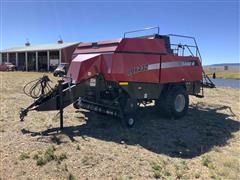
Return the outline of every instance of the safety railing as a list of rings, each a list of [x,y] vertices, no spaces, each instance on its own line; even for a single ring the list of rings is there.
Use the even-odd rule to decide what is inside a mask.
[[[179,52],[180,47],[182,50],[182,56],[184,55],[185,51],[186,48],[190,53],[192,56],[196,56],[199,57],[199,58],[202,63],[202,59],[199,49],[199,47],[198,47],[196,39],[194,37],[181,35],[173,34],[168,34],[169,37],[177,37],[181,38],[192,39],[194,43],[194,45],[182,44],[169,44],[172,46],[177,48],[173,49],[173,50],[177,51],[178,54]],[[191,48],[194,48],[195,49],[195,53],[192,52]]]
[[[183,38],[192,39],[194,43],[194,45],[180,44],[171,44],[169,45],[177,47],[176,49],[172,49],[177,51],[178,54],[179,52],[180,47],[182,50],[182,54],[180,55],[184,56],[184,51],[186,47],[192,56],[196,56],[199,57],[199,58],[202,64],[202,59],[197,42],[195,38],[190,36],[178,35],[174,34],[170,34],[167,36],[170,36],[171,38],[171,36]],[[215,88],[215,85],[203,70],[202,73],[203,77],[202,84],[202,97],[204,96],[203,87],[214,88]],[[192,52],[191,48],[193,48],[195,49],[195,53]]]
[[[141,29],[130,31],[124,33],[124,38],[125,38],[127,34],[139,32],[146,31],[154,29],[157,29],[157,34],[159,34],[160,30],[159,26],[155,26],[153,27],[149,27]]]

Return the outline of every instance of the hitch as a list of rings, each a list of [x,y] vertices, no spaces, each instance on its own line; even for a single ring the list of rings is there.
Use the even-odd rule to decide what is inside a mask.
[[[59,80],[57,85],[53,88],[49,89],[50,85],[46,82],[50,81],[46,76],[31,82],[24,86],[25,90],[25,95],[26,93],[26,89],[25,87],[29,84],[33,82],[35,82],[29,91],[29,96],[33,98],[34,102],[26,108],[22,108],[19,113],[20,121],[24,121],[24,117],[27,116],[28,112],[33,110],[40,111],[51,111],[58,110],[60,115],[60,129],[63,129],[63,113],[64,113],[63,109],[67,106],[75,102],[80,96],[84,96],[87,86],[85,82],[84,81],[78,84],[72,84],[71,81],[64,81],[63,79]],[[39,92],[38,89],[41,92],[39,94],[35,92]],[[36,87],[38,90],[36,91],[35,90]]]
[[[20,116],[20,121],[24,121],[24,117],[27,116],[28,110],[28,109],[21,108],[19,116]]]
[[[47,86],[47,82],[51,80],[46,76],[41,77],[33,87],[35,88],[31,88],[32,93],[36,87],[39,81],[41,85],[41,93],[37,100],[32,103],[31,105],[26,108],[21,108],[19,116],[20,117],[20,121],[24,121],[24,117],[27,116],[28,112],[33,110],[37,110],[37,108],[36,106],[40,105],[45,102],[45,100],[47,96],[44,97],[44,95],[46,95],[44,90]],[[59,79],[57,88],[56,88],[58,93],[57,104],[60,107],[56,108],[59,109],[60,115],[60,128],[63,129],[63,108],[64,110],[63,103],[63,86],[64,80],[60,80]],[[48,95],[51,95],[54,91],[50,92],[48,92]],[[34,95],[33,99],[35,97]]]
[[[52,90],[52,88],[49,84],[48,82],[52,82],[51,81],[47,75],[43,75],[42,77],[29,82],[23,88],[23,92],[28,96],[34,98],[32,99],[36,99],[36,101],[26,108],[21,108],[19,116],[20,116],[20,121],[24,121],[24,117],[28,115],[27,114],[30,110],[34,110],[36,109],[31,109],[35,106],[41,102],[42,97],[48,93]]]

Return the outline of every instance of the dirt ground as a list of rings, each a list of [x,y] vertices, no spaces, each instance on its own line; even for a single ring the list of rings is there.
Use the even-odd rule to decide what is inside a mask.
[[[136,179],[152,179],[156,178],[165,179],[240,179],[240,134],[239,130],[240,124],[240,90],[227,88],[205,89],[205,98],[199,99],[191,96],[190,108],[187,116],[179,120],[161,118],[157,111],[150,108],[142,108],[140,115],[139,122],[131,129],[122,128],[120,120],[90,112],[77,111],[71,106],[66,108],[64,114],[64,120],[65,129],[61,134],[58,130],[59,124],[57,112],[30,112],[23,123],[19,121],[19,111],[21,107],[25,107],[31,103],[32,99],[24,95],[22,89],[26,83],[40,76],[40,73],[7,72],[0,72],[0,114],[0,153],[1,157],[0,172],[0,180],[23,179]]]

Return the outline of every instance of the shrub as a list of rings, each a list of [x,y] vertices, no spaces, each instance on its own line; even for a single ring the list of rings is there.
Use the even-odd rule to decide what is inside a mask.
[[[165,171],[164,174],[166,176],[171,176],[171,173],[169,171]]]
[[[37,162],[36,160],[36,164],[39,166],[42,166],[46,164],[47,162],[47,160],[42,157],[38,157]]]
[[[65,159],[67,159],[67,157],[66,153],[63,153],[59,155],[60,156],[55,155],[55,150],[56,150],[54,146],[52,146],[48,148],[47,149],[44,153],[45,154],[39,155],[40,154],[35,154],[33,158],[34,159],[36,160],[36,164],[39,166],[42,166],[49,162],[54,160],[58,162],[59,163]]]
[[[157,179],[161,177],[161,172],[162,168],[159,163],[153,162],[152,164],[153,174],[154,178],[158,178]]]
[[[202,157],[202,165],[208,167],[209,167],[210,162],[211,162],[209,157],[210,156],[206,155]]]
[[[200,178],[200,174],[198,173],[196,173],[195,176],[196,179]]]
[[[68,179],[69,180],[74,180],[75,179],[73,175],[70,173],[69,172]]]
[[[162,169],[160,165],[160,164],[154,162],[153,164],[152,162],[152,168],[153,170],[160,171]]]
[[[52,147],[48,148],[45,152],[44,157],[46,160],[48,162],[52,160],[56,159],[56,155],[54,153],[55,149]]]
[[[159,179],[161,176],[161,172],[160,171],[156,171],[155,169],[154,174],[154,176],[153,174],[154,178]]]
[[[30,158],[30,156],[26,153],[22,153],[20,156],[20,160],[24,160]]]
[[[63,153],[58,156],[56,156],[58,163],[59,163],[65,159],[67,159],[67,157],[66,153]]]
[[[176,175],[177,179],[182,179],[183,175],[183,171],[178,170],[177,172],[176,170]]]
[[[37,160],[39,157],[38,153],[37,155],[36,153],[33,157],[34,160]]]

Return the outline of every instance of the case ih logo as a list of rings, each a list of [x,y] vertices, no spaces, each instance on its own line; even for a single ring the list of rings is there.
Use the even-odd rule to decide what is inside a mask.
[[[140,72],[142,72],[150,70],[157,70],[161,68],[163,69],[170,68],[189,67],[187,66],[196,66],[198,65],[195,60],[182,60],[180,61],[164,62],[161,63],[161,65],[160,67],[160,63],[148,64],[147,64],[136,66],[132,68],[128,71],[128,76],[132,76]]]
[[[146,64],[142,65],[136,66],[132,68],[128,71],[128,76],[131,76],[140,72],[143,72],[148,70],[148,64]]]

